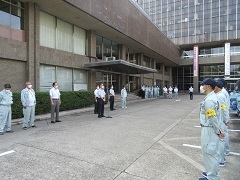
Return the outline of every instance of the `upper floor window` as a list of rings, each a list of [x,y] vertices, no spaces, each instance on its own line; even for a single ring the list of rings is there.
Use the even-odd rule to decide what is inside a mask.
[[[0,0],[0,24],[16,29],[23,30],[24,28],[24,5],[22,2],[15,0]]]

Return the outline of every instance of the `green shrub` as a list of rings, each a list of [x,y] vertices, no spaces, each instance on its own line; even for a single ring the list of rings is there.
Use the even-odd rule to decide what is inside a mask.
[[[92,91],[78,91],[64,92],[65,91],[61,92],[61,102],[60,111],[63,111],[77,109],[90,106],[93,105],[94,101],[94,95]],[[43,114],[50,113],[51,107],[49,93],[47,92],[36,92],[36,99],[37,103],[35,111],[35,114],[38,115]],[[21,97],[21,93],[15,93],[14,91],[13,96],[12,114],[12,118],[14,119],[23,117],[22,110]]]

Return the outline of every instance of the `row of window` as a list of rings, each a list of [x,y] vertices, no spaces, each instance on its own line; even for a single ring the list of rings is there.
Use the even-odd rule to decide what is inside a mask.
[[[72,91],[87,90],[88,80],[88,72],[84,70],[74,69],[62,67],[53,66],[45,65],[41,65],[40,68],[40,91],[49,91],[49,90],[52,86],[53,81],[54,82],[58,82],[59,86],[60,91]]]

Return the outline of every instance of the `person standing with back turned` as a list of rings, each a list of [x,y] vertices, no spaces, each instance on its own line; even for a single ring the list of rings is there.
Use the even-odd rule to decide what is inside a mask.
[[[55,81],[52,85],[54,86],[51,88],[49,93],[50,93],[51,109],[51,123],[60,122],[62,122],[59,119],[59,110],[61,102],[60,98],[60,94],[61,95],[59,90],[58,87],[58,83],[56,82]],[[54,114],[56,111],[56,120],[54,120]]]
[[[190,100],[193,100],[193,92],[194,90],[192,86],[189,88],[190,96]]]

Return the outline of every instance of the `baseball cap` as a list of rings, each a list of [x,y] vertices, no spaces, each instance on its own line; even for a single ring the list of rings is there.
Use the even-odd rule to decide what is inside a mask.
[[[218,78],[220,79],[216,80],[222,82],[223,86],[227,83],[226,82],[223,78]]]
[[[214,88],[216,85],[216,81],[214,79],[210,78],[205,78],[202,82],[201,84],[204,85],[209,85]]]
[[[216,86],[221,89],[223,88],[223,83],[220,81],[216,81]]]

